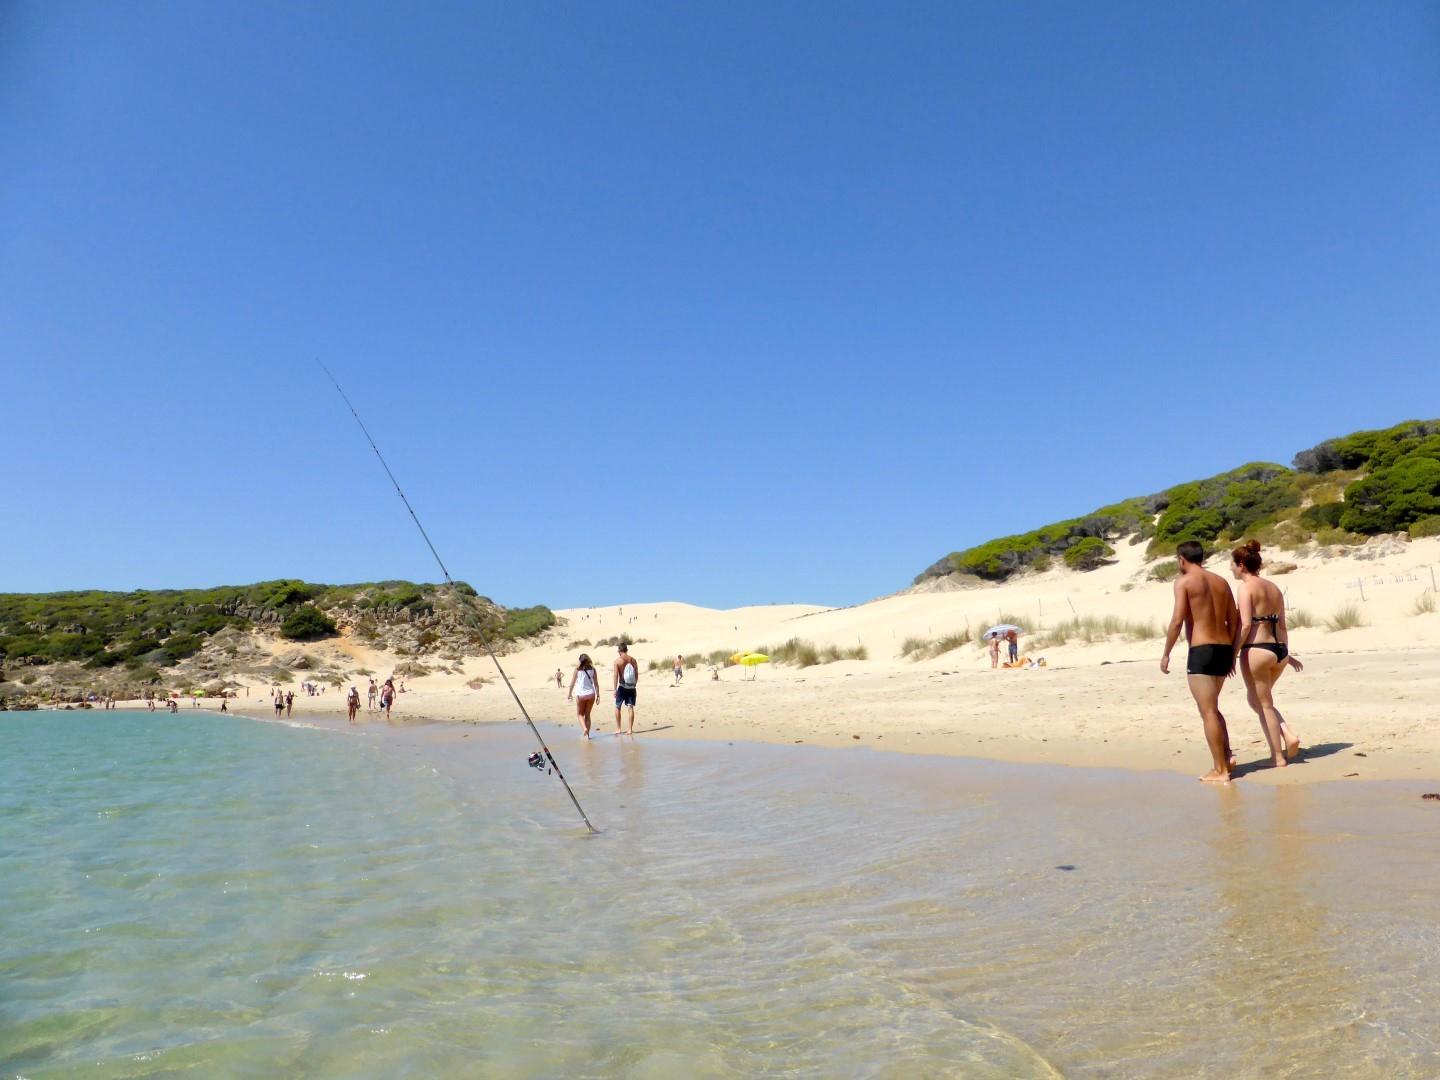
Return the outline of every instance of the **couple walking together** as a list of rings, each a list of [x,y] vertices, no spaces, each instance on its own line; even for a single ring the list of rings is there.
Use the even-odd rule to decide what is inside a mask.
[[[622,730],[622,708],[628,708],[628,734],[633,736],[637,687],[639,674],[638,662],[628,654],[628,645],[622,642],[618,647],[618,655],[612,669],[612,679],[615,698],[615,719],[617,736]],[[567,700],[575,700],[584,738],[589,739],[591,731],[591,715],[599,693],[598,673],[588,655],[582,653],[571,680]]]
[[[1203,568],[1205,553],[1199,542],[1187,541],[1177,546],[1180,573],[1174,584],[1175,603],[1159,667],[1168,675],[1171,652],[1183,627],[1188,642],[1187,681],[1202,718],[1206,738],[1213,760],[1212,771],[1198,779],[1211,783],[1228,783],[1235,761],[1219,699],[1226,679],[1241,671],[1250,707],[1257,713],[1270,750],[1272,767],[1284,767],[1300,752],[1300,742],[1274,704],[1273,688],[1288,666],[1303,671],[1303,665],[1289,653],[1284,597],[1279,587],[1259,575],[1262,564],[1259,542],[1252,540],[1232,552],[1231,573],[1238,582],[1239,603],[1222,577]]]

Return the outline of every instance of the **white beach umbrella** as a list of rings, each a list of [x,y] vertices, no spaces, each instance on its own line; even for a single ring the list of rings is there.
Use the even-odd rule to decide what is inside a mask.
[[[982,635],[982,639],[988,640],[989,639],[1006,636],[1011,631],[1015,632],[1017,636],[1024,635],[1026,632],[1023,628],[1013,624],[1000,624],[990,628]]]

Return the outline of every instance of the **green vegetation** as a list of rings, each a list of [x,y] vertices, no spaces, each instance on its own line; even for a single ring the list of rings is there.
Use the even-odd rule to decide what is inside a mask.
[[[378,641],[381,620],[404,609],[410,617],[457,608],[447,587],[398,581],[344,585],[313,584],[291,578],[246,585],[184,590],[80,591],[39,594],[0,594],[0,660],[34,666],[70,662],[97,668],[125,667],[129,679],[145,670],[166,668],[197,654],[214,636],[232,628],[244,630],[278,625],[283,635],[299,641],[334,632],[337,612],[349,611],[354,633],[363,640]],[[547,607],[481,612],[507,641],[541,632],[556,621]],[[454,590],[460,597],[475,597],[474,588],[457,582]]]
[[[1364,626],[1365,623],[1357,606],[1353,604],[1348,604],[1339,608],[1329,617],[1324,620],[1327,629],[1333,632]],[[1287,625],[1289,621],[1287,617]]]
[[[1063,556],[1066,566],[1073,570],[1086,571],[1095,569],[1102,565],[1115,554],[1114,549],[1103,540],[1097,537],[1084,537],[1066,549]],[[1048,558],[1042,555],[1045,560],[1048,566]]]
[[[1148,575],[1151,579],[1162,582],[1170,582],[1179,576],[1180,572],[1178,561],[1174,559],[1167,559],[1151,567]]]
[[[1420,539],[1440,535],[1440,515],[1431,515],[1417,520],[1409,525],[1408,534],[1413,539]]]
[[[282,624],[280,634],[287,639],[301,641],[311,641],[335,635],[337,628],[335,621],[314,606],[306,604],[297,608],[288,615]]]
[[[1410,421],[1385,430],[1358,432],[1296,454],[1292,468],[1258,461],[1204,480],[1180,484],[1145,498],[1134,498],[1102,508],[1087,516],[1066,520],[1025,533],[1003,537],[949,555],[923,572],[915,581],[956,573],[998,581],[1020,572],[1047,568],[1053,558],[1063,558],[1072,569],[1089,570],[1104,561],[1101,553],[1114,541],[1148,542],[1150,556],[1169,555],[1180,541],[1195,540],[1211,548],[1255,535],[1263,543],[1295,548],[1312,541],[1324,544],[1353,544],[1373,535],[1410,530],[1411,537],[1440,535],[1440,420]]]

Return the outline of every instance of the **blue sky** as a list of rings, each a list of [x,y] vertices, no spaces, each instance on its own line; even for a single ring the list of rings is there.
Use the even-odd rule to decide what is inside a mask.
[[[6,507],[0,590],[189,586],[292,576],[325,581],[435,577],[434,565],[315,360],[331,365],[359,407],[454,573],[503,602],[563,605],[673,599],[709,604],[858,601],[894,590],[943,553],[1257,459],[1281,460],[1327,436],[1440,413],[1440,9],[1421,3],[1355,4],[191,4],[13,3],[0,7],[0,350]]]

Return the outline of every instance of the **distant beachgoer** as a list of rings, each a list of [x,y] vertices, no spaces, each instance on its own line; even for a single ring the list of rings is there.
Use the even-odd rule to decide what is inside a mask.
[[[598,696],[598,674],[588,654],[581,653],[567,693],[567,700],[574,700],[577,706],[577,712],[582,728],[583,737],[589,739],[591,730],[591,715]]]
[[[351,724],[355,723],[360,704],[360,696],[357,688],[352,684],[347,695],[347,703],[348,719]]]
[[[1197,541],[1185,541],[1177,546],[1177,560],[1181,571],[1174,584],[1174,607],[1159,668],[1168,675],[1170,655],[1183,626],[1189,647],[1187,663],[1188,685],[1201,716],[1214,768],[1198,779],[1208,783],[1228,783],[1234,762],[1225,719],[1219,708],[1219,698],[1226,679],[1234,674],[1238,613],[1230,588],[1221,577],[1204,569],[1204,550]]]
[[[673,665],[674,684],[677,685],[683,680],[684,674],[684,665],[683,656],[677,655]]]
[[[998,669],[1000,654],[1000,636],[997,634],[991,636],[990,641],[990,655],[992,663],[992,669]]]
[[[156,711],[156,704],[154,698],[147,694],[146,701],[147,701],[148,711]]]
[[[285,712],[287,719],[292,715],[294,699],[295,695],[293,691],[287,691],[285,695]]]
[[[719,667],[713,664],[711,668],[712,677],[712,681],[720,681],[720,674]]]
[[[375,711],[378,697],[378,687],[372,675],[369,680],[369,684],[367,694],[367,707],[369,711]]]
[[[224,713],[228,711],[228,700],[226,696],[222,695],[221,700],[220,712]]]
[[[273,701],[276,718],[280,718],[284,710],[284,700],[282,694],[278,687],[273,690]]]
[[[623,640],[618,647],[618,655],[613,668],[613,676],[615,695],[615,717],[617,735],[621,730],[622,707],[628,708],[628,731],[633,736],[633,731],[639,670],[638,661],[631,657],[628,651],[628,646]]]
[[[393,678],[387,678],[380,690],[380,707],[384,711],[387,722],[391,720],[391,714],[396,692]]]
[[[178,714],[178,701],[172,698],[168,702],[169,711],[173,714]]]
[[[562,671],[558,666],[555,673],[555,680],[557,689],[563,688],[563,676]]]
[[[1288,726],[1273,702],[1273,688],[1288,666],[1302,672],[1303,664],[1289,652],[1284,595],[1276,585],[1260,576],[1262,561],[1259,542],[1252,540],[1232,551],[1232,574],[1239,582],[1239,615],[1234,643],[1250,706],[1256,711],[1271,752],[1271,767],[1287,767],[1290,758],[1299,756],[1301,741]]]
[[[1010,663],[1015,663],[1018,658],[1018,636],[1016,631],[1012,629],[1006,632],[1005,639],[1007,643],[1008,651],[1008,658]]]

